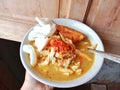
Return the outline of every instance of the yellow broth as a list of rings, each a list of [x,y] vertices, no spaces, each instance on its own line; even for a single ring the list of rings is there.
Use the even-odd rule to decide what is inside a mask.
[[[78,43],[75,45],[77,49],[81,51],[81,52],[85,54],[91,58],[91,61],[90,61],[83,57],[82,58],[80,61],[80,67],[82,70],[81,74],[74,73],[68,76],[64,75],[60,70],[59,72],[59,67],[57,65],[49,64],[44,66],[40,66],[37,64],[36,66],[32,67],[40,76],[42,76],[47,79],[55,81],[67,81],[75,79],[85,74],[91,67],[94,61],[94,54],[89,52],[87,48],[91,46],[91,44],[90,39],[89,41],[87,37],[86,39],[85,39],[79,43]],[[32,44],[34,47],[36,52],[37,52],[37,57],[39,63],[39,53],[38,55],[37,49],[34,44],[34,42],[29,43]],[[76,61],[80,59],[76,58],[75,58]]]

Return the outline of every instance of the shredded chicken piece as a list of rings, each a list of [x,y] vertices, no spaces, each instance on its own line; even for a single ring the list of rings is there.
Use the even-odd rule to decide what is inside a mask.
[[[94,49],[95,50],[97,48],[98,44],[96,44],[87,48],[90,49]]]
[[[72,42],[73,41],[67,38],[64,38],[62,34],[59,32],[59,34],[62,40],[66,43],[73,44]]]
[[[62,73],[63,71],[63,74],[69,75],[73,73],[74,72],[70,69],[60,67],[59,69]]]
[[[85,58],[89,61],[93,61],[92,60],[90,57],[79,50],[76,49],[76,53],[81,56]]]

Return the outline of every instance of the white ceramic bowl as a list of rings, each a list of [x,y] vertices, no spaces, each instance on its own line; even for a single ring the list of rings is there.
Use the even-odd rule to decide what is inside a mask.
[[[76,79],[71,81],[61,82],[54,81],[50,81],[46,79],[42,78],[42,76],[38,75],[31,67],[29,63],[30,62],[27,62],[26,54],[27,53],[23,52],[23,45],[29,43],[28,38],[28,36],[29,32],[33,29],[31,28],[25,36],[22,42],[21,41],[20,52],[20,56],[22,63],[25,68],[30,74],[32,77],[41,82],[48,85],[55,87],[64,88],[68,88],[78,86],[88,82],[89,81],[94,77],[95,77],[97,73],[98,73],[102,66],[104,59],[104,58],[97,55],[95,55],[95,59],[94,63],[91,68],[87,73],[80,77]],[[80,22],[74,20],[61,18],[57,18],[59,19],[53,19],[53,21],[57,24],[58,24],[62,25],[67,26],[74,29],[79,31],[85,34],[86,36],[87,34],[87,36],[93,45],[98,44],[98,45],[96,49],[99,50],[104,51],[104,48],[102,42],[100,38],[95,32],[95,31],[91,29],[91,28],[84,24]]]

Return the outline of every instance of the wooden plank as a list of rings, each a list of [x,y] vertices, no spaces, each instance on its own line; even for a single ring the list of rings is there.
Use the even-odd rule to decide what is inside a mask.
[[[103,38],[102,42],[103,40],[103,44],[105,48],[105,51],[110,53],[119,54],[120,56],[120,42],[113,41],[109,40],[104,40]]]
[[[92,3],[87,19],[86,23],[90,26],[99,34],[102,39],[116,42],[120,42],[120,0],[93,0]]]
[[[0,38],[3,38],[17,41],[21,41],[26,32],[30,29],[29,28],[36,24],[36,21],[33,19],[37,16],[41,18],[48,17],[46,18],[51,18],[58,17],[59,1],[60,0],[5,0],[7,1],[3,0],[0,0]]]
[[[35,23],[31,24],[27,23],[20,23],[15,21],[11,21],[7,20],[9,21],[5,20],[0,20],[0,38],[9,39],[7,40],[21,41],[29,29],[34,25],[35,25]]]
[[[51,18],[56,17],[58,16],[58,12],[59,0],[10,0],[4,1],[6,0],[0,0],[0,16],[8,17],[12,18],[16,18],[20,19],[18,18],[22,19],[20,18],[27,20],[33,20],[35,16],[42,17],[47,17]]]
[[[60,0],[60,4],[59,17],[64,18],[69,18],[81,21],[85,20],[84,19],[84,18],[86,11],[89,1],[90,0]]]

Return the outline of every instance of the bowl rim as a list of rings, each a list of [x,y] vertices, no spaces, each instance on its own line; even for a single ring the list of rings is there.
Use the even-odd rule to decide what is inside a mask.
[[[95,63],[94,63],[89,71],[87,71],[87,73],[79,78],[78,78],[74,80],[62,82],[56,81],[46,80],[40,76],[38,76],[34,70],[29,66],[25,60],[24,55],[23,57],[23,52],[22,48],[24,44],[28,44],[24,41],[27,41],[28,34],[34,29],[32,28],[36,26],[36,25],[34,26],[30,29],[28,31],[24,37],[20,45],[20,55],[21,61],[23,65],[26,70],[32,77],[41,82],[50,86],[62,88],[66,88],[75,87],[83,84],[88,82],[89,81],[94,77],[97,75],[101,68],[103,64],[104,60],[104,58],[102,57],[97,57],[101,59],[99,61],[95,61],[96,63],[99,62],[99,64],[96,69],[96,65],[94,66]],[[53,23],[54,22],[57,24],[67,26],[74,29],[79,31],[82,28],[86,28],[84,29],[89,31],[90,29],[90,33],[91,31],[94,36],[95,34],[94,38],[95,36],[97,40],[100,44],[101,51],[104,51],[104,47],[102,41],[96,32],[87,25],[83,23],[72,19],[60,18],[57,18],[53,19]],[[93,68],[95,68],[95,72],[91,74],[94,74],[89,76],[91,77],[87,77],[89,74],[90,71],[91,73]],[[88,38],[91,37],[90,35]],[[83,79],[86,78],[85,80]],[[80,81],[81,80],[83,81]]]

